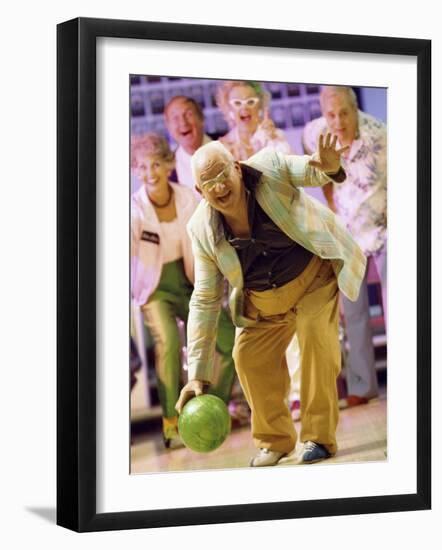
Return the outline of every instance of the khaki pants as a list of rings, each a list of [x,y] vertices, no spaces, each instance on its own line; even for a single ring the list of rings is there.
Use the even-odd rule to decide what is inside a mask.
[[[236,341],[233,354],[239,379],[252,412],[252,433],[256,447],[288,453],[294,449],[297,437],[287,403],[290,382],[285,355],[286,350],[296,331],[301,353],[301,409],[302,427],[300,437],[302,442],[311,440],[324,445],[333,454],[337,451],[336,430],[338,419],[338,401],[336,381],[341,365],[341,359],[338,335],[338,287],[331,263],[314,256],[302,274],[292,281],[281,287],[264,291],[245,291],[245,316],[256,320],[256,324],[243,329]]]

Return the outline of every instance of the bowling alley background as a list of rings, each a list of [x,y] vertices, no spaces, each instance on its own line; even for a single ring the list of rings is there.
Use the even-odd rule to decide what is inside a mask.
[[[164,108],[168,101],[177,94],[191,97],[201,106],[205,117],[205,132],[214,140],[225,134],[229,128],[215,100],[216,88],[223,81],[217,80],[141,75],[130,75],[130,90],[131,134],[138,135],[147,132],[155,132],[163,135],[169,142],[172,149],[176,149],[176,144],[168,133],[164,122]],[[262,82],[263,86],[271,94],[270,109],[270,116],[276,127],[282,129],[295,154],[303,154],[301,137],[304,126],[310,121],[321,116],[319,97],[321,85],[312,83],[294,83]],[[141,368],[136,375],[137,380],[131,392],[131,417],[132,433],[148,437],[161,429],[161,408],[158,400],[153,342],[148,330],[144,328],[144,340],[146,348]],[[376,269],[369,269],[369,291],[370,313],[373,331],[373,338],[378,376],[385,385],[387,380],[387,344],[382,307],[381,289]],[[387,123],[387,90],[383,88],[354,87],[360,109]],[[325,204],[323,192],[318,188],[306,188],[306,191]],[[181,321],[180,330],[180,338],[185,364],[185,336],[184,327]],[[139,188],[140,184],[133,175],[131,181],[131,194]],[[342,371],[337,388],[343,387],[345,377]],[[183,383],[187,375],[183,370]]]

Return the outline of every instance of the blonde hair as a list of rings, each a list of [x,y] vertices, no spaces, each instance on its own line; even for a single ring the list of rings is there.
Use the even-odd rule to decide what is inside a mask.
[[[260,101],[260,108],[263,112],[267,108],[270,102],[270,93],[264,89],[264,88],[259,82],[253,81],[224,81],[222,84],[218,85],[216,93],[216,102],[230,128],[234,126],[234,123],[230,115],[231,109],[229,102],[229,96],[232,89],[241,86],[248,86],[255,92]]]
[[[137,166],[139,156],[154,155],[160,158],[167,163],[170,164],[170,168],[173,169],[175,162],[175,153],[171,150],[168,142],[162,135],[151,132],[139,135],[133,135],[131,138],[131,167],[134,168]]]

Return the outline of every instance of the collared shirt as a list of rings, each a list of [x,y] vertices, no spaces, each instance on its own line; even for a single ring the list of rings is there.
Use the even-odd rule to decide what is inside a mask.
[[[330,210],[302,191],[305,186],[323,185],[331,179],[322,172],[309,166],[309,156],[287,156],[265,149],[243,163],[262,173],[255,191],[256,201],[286,235],[323,259],[330,260],[340,290],[352,301],[357,299],[366,269],[366,257],[349,233]],[[233,322],[238,327],[248,327],[254,322],[244,316],[244,280],[242,266],[235,250],[226,239],[220,212],[211,207],[207,200],[202,200],[187,225],[195,261],[195,287],[191,298],[187,334],[187,355],[189,379],[213,381],[215,344],[224,277],[228,280],[230,289],[229,304]]]
[[[200,201],[202,196],[196,191],[192,174],[191,167],[191,159],[192,155],[187,152],[181,145],[175,150],[176,171],[178,183],[184,185],[192,190],[195,194]],[[211,138],[204,133],[202,145],[210,142]]]
[[[239,238],[234,236],[225,220],[221,217],[226,239],[236,251],[242,268],[245,289],[260,291],[282,286],[300,275],[307,265],[313,254],[294,241],[275,224],[263,210],[255,198],[255,188],[261,176],[261,172],[242,163],[241,167],[243,179],[248,198],[247,205],[250,234],[248,238]]]
[[[384,246],[387,238],[387,134],[385,124],[366,113],[358,111],[359,135],[353,142],[349,151],[341,157],[341,163],[347,175],[346,181],[341,185],[333,185],[333,197],[337,213],[358,244],[367,256],[379,253]],[[312,121],[305,127],[303,138],[305,148],[308,153],[315,150],[319,135],[327,132],[327,124],[325,118],[321,117]]]

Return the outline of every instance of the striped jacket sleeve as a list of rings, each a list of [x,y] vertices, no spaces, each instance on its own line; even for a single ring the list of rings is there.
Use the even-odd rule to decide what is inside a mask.
[[[223,276],[219,270],[213,257],[203,247],[201,243],[188,226],[195,262],[195,281],[194,290],[190,302],[190,307],[187,331],[187,356],[189,369],[188,374],[189,380],[197,379],[212,383],[214,355],[218,320],[223,292]]]

